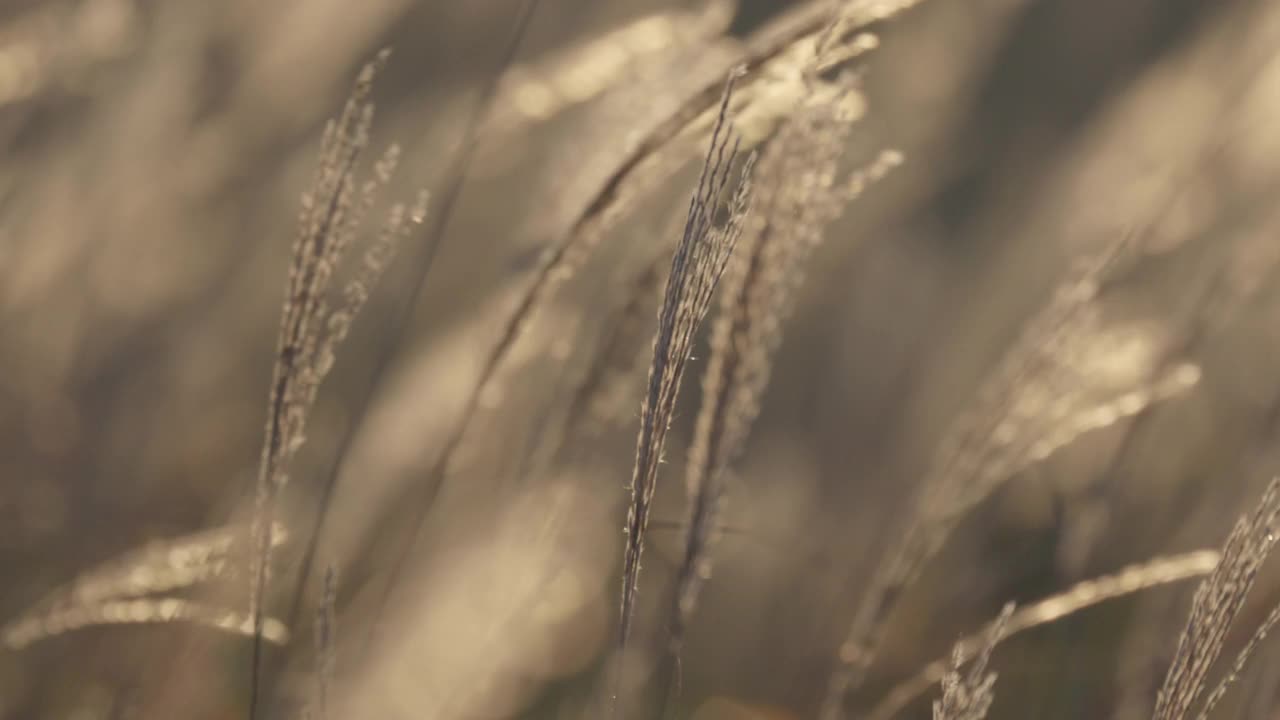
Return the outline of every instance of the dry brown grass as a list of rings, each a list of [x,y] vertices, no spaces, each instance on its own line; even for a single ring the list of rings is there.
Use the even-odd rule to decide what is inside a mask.
[[[0,551],[16,570],[5,602],[0,717],[244,717],[299,717],[821,717],[1068,718],[1115,708],[1161,720],[1270,708],[1267,639],[1280,617],[1264,562],[1274,542],[1280,493],[1274,481],[1216,551],[1180,552],[1215,541],[1251,478],[1274,473],[1276,276],[1273,136],[1276,9],[1245,2],[1209,9],[1134,7],[1133,17],[1185,28],[1102,72],[1044,60],[1037,12],[1071,14],[1067,4],[862,0],[669,6],[636,0],[574,10],[565,0],[528,0],[519,9],[381,0],[364,9],[300,0],[266,8],[56,0],[0,12],[0,144],[14,161],[0,171],[0,388],[7,474]],[[288,252],[264,240],[286,231],[279,211],[316,133],[321,151]],[[1009,86],[1024,55],[1029,73],[1060,72],[1030,94],[1068,104],[1061,126],[1039,124]],[[1153,588],[1205,575],[1181,634],[1152,608]],[[326,130],[317,122],[359,57],[384,44]],[[268,351],[268,278],[287,261],[288,275],[274,350]],[[500,39],[497,64],[449,60],[471,34]],[[1155,668],[1161,688],[1115,680],[1125,652]],[[1167,656],[1116,639],[1142,625],[1170,643]],[[1067,48],[1109,42],[1054,15]],[[410,205],[382,201],[423,182],[437,189],[428,227],[426,194]],[[372,160],[375,93],[382,127],[402,141]],[[266,361],[271,361],[265,431],[257,433]],[[1116,37],[1146,37],[1103,13]],[[763,8],[775,14],[756,29],[739,28]]]

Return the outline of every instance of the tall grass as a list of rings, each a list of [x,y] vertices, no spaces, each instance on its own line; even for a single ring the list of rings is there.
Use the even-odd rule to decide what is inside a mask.
[[[1152,179],[1118,150],[1046,184],[1038,218],[1071,215],[1072,185],[1126,178],[1133,220],[1097,222],[1083,241],[1053,239],[1030,223],[959,276],[979,287],[1011,257],[1006,283],[1030,287],[1018,313],[980,315],[901,377],[919,381],[920,367],[955,373],[953,412],[928,403],[929,433],[895,427],[909,409],[886,410],[880,437],[903,435],[901,446],[846,457],[900,454],[907,460],[824,467],[837,480],[813,493],[808,516],[788,505],[803,491],[803,465],[769,466],[785,444],[803,445],[833,402],[862,402],[837,387],[877,349],[859,346],[834,372],[796,380],[839,353],[811,327],[814,307],[852,284],[826,267],[839,253],[860,263],[921,251],[902,238],[871,231],[898,183],[920,183],[937,148],[901,147],[873,65],[916,62],[895,52],[899,30],[946,0],[847,0],[801,3],[741,37],[723,37],[736,8],[718,0],[648,15],[582,44],[522,58],[543,4],[529,0],[505,20],[500,59],[483,74],[449,155],[430,154],[438,193],[387,204],[399,165],[418,165],[411,136],[373,158],[375,80],[415,67],[382,51],[358,73],[345,105],[325,128],[289,255],[252,501],[227,511],[213,529],[153,542],[22,592],[1,637],[16,662],[95,628],[154,625],[185,648],[176,658],[232,657],[234,717],[719,717],[758,717],[786,704],[786,717],[894,719],[922,709],[938,720],[1026,717],[1025,670],[1016,662],[1049,625],[1075,628],[1133,595],[1202,577],[1159,687],[1149,692],[1153,720],[1222,716],[1239,678],[1269,672],[1256,658],[1280,616],[1280,607],[1251,616],[1280,513],[1277,480],[1249,505],[1219,551],[1138,546],[1078,578],[1059,569],[1032,591],[990,580],[1004,571],[974,536],[997,536],[999,505],[1031,486],[1057,529],[1076,493],[1052,484],[1057,475],[1112,477],[1098,495],[1124,492],[1118,470],[1095,471],[1138,445],[1137,432],[1179,412],[1213,418],[1214,398],[1242,396],[1245,372],[1209,349],[1235,324],[1271,322],[1272,215],[1253,206],[1270,197],[1267,168],[1212,141],[1184,140],[1187,158],[1228,167],[1212,194],[1194,174]],[[468,296],[471,274],[440,269],[454,226],[477,228],[520,211],[489,184],[528,152],[545,167],[532,215],[513,223],[525,236],[519,270]],[[452,351],[448,321],[403,348],[419,314],[449,318],[437,303],[467,305],[489,293],[509,299],[466,345],[464,383],[442,368],[436,396],[381,394],[397,359]],[[346,522],[350,498],[372,498],[375,483],[352,459],[378,402],[425,407],[439,433],[402,426],[406,485],[370,513],[372,527]],[[72,53],[35,80],[19,74],[32,52],[0,44],[0,103],[59,102],[57,75],[90,72],[92,54]],[[468,470],[465,452],[511,453],[516,483]],[[367,382],[337,380],[328,416],[322,388],[371,337]],[[1271,443],[1195,427],[1185,435],[1217,439],[1216,459]],[[550,158],[536,159],[537,134],[562,122],[576,131]],[[878,520],[879,551],[855,582],[838,581],[861,562],[867,520]],[[1203,31],[1211,60],[1227,56],[1233,14]],[[825,607],[815,642],[774,596],[808,609]],[[1178,491],[1133,491],[1180,522]],[[165,681],[145,708],[167,708],[191,686]],[[984,362],[952,360],[947,354],[998,336]],[[1250,28],[1247,57],[1269,69],[1263,31]],[[721,688],[735,670],[763,667],[754,687]],[[946,559],[968,552],[976,557],[958,589]],[[1212,536],[1223,514],[1206,511],[1190,546]],[[1236,92],[1264,98],[1268,75],[1259,69]],[[766,649],[777,636],[802,647],[789,662]],[[1149,454],[1153,467],[1176,465],[1183,447]],[[914,266],[897,298],[925,285],[927,272]],[[935,307],[936,329],[965,317],[960,309]],[[202,652],[200,644],[221,633],[231,653]],[[870,335],[899,332],[892,307]],[[833,589],[826,605],[795,578]],[[956,617],[925,622],[922,605]],[[327,567],[317,588],[309,575],[320,557]],[[290,492],[316,501],[297,513]],[[226,131],[196,135],[213,148]],[[1213,125],[1189,111],[1186,126]],[[847,423],[830,432],[852,443]],[[601,290],[584,304],[582,286]]]

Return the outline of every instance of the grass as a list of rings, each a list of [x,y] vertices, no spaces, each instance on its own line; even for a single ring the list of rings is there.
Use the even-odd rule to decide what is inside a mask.
[[[839,252],[860,259],[910,252],[887,238],[852,236],[866,202],[929,165],[931,156],[888,142],[871,67],[892,60],[897,27],[944,2],[804,2],[737,41],[715,40],[731,14],[723,3],[650,16],[593,44],[520,61],[542,7],[532,0],[506,18],[498,60],[481,75],[458,142],[430,158],[440,174],[413,202],[386,202],[411,146],[393,145],[373,159],[375,79],[396,74],[400,55],[376,54],[321,137],[318,167],[304,196],[290,255],[253,496],[203,531],[124,552],[14,595],[2,639],[18,666],[44,648],[123,625],[181,649],[153,675],[108,692],[112,716],[161,717],[198,700],[189,689],[204,686],[233,717],[718,717],[893,718],[924,710],[938,720],[1034,715],[1008,666],[1032,656],[1107,708],[1106,669],[1054,668],[1054,652],[1032,652],[1024,641],[1046,625],[1089,621],[1091,609],[1202,576],[1188,615],[1148,700],[1151,720],[1225,716],[1240,678],[1266,678],[1261,653],[1280,610],[1257,612],[1259,578],[1276,535],[1277,484],[1252,500],[1220,549],[1098,554],[1083,548],[1090,577],[1057,573],[1049,591],[993,590],[983,578],[1009,570],[975,557],[956,589],[934,580],[992,524],[1010,489],[1055,474],[1109,476],[1089,463],[1119,456],[1099,445],[1165,415],[1231,394],[1232,364],[1207,349],[1230,324],[1268,315],[1267,213],[1228,213],[1213,230],[1184,186],[1131,200],[1141,224],[1054,244],[1037,283],[1026,238],[1010,239],[1008,285],[1041,285],[1015,318],[956,332],[955,346],[1003,335],[989,361],[949,364],[945,346],[928,363],[967,377],[954,413],[929,408],[937,432],[904,430],[904,479],[888,494],[876,486],[891,464],[840,468],[806,514],[786,505],[805,473],[800,463],[765,472],[773,447],[811,434],[824,399],[795,392],[833,348],[805,334],[815,288],[845,285],[823,267]],[[442,293],[465,306],[471,273],[442,269],[453,226],[485,227],[466,191],[482,183],[481,215],[503,214],[508,203],[471,166],[503,161],[503,147],[577,112],[583,139],[547,162],[556,181],[519,227],[529,232],[525,265],[477,293],[509,298],[471,348],[451,398],[379,394]],[[407,463],[408,483],[361,528],[350,520],[377,480],[349,467],[372,411],[398,400],[440,415],[437,436],[404,426]],[[823,608],[795,579],[819,578],[835,599],[808,642],[777,604]],[[1266,417],[1261,439],[1238,439],[1262,461],[1214,473],[1248,482],[1274,474]],[[2,712],[58,717],[39,682],[25,681]],[[961,618],[917,646],[897,636],[921,617],[920,605]],[[864,564],[840,527],[877,518],[880,550]],[[52,84],[0,90],[0,102],[58,101]],[[477,452],[508,458],[511,477],[486,477],[467,462]],[[644,44],[647,79],[607,53],[629,43]],[[817,379],[817,392],[839,397],[835,377],[861,367],[862,358]],[[231,686],[187,663],[226,657]],[[801,650],[767,656],[774,621]],[[1059,523],[1082,492],[1045,492]],[[373,368],[365,385],[342,378],[349,355]],[[1225,515],[1208,511],[1195,540],[1204,544]],[[1203,18],[1207,47],[1221,49],[1222,26]],[[999,251],[967,278],[999,277]],[[661,66],[666,51],[701,57],[699,64]],[[635,439],[628,483],[619,442],[625,435]],[[1047,216],[1072,197],[1050,185]],[[824,547],[820,569],[799,550],[807,542]],[[1236,455],[1223,430],[1211,458]],[[1249,186],[1225,207],[1269,196]],[[786,405],[803,408],[790,423],[770,418]],[[1241,92],[1264,95],[1265,83],[1252,74]],[[0,48],[0,69],[16,66],[17,50]],[[643,113],[619,100],[629,88],[642,98]],[[100,636],[128,646],[135,636],[120,632]],[[671,210],[670,195],[687,198],[686,213]],[[587,130],[615,137],[595,148]],[[324,403],[334,377],[336,411]]]

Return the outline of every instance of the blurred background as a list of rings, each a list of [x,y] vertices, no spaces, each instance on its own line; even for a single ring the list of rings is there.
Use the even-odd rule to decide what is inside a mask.
[[[541,0],[509,66],[503,64],[519,13],[515,0],[223,0],[4,0],[0,13],[0,619],[8,622],[99,563],[230,523],[252,496],[291,240],[326,120],[338,112],[361,65],[386,46],[394,50],[376,85],[372,157],[393,141],[404,153],[385,202],[431,190],[439,212],[468,131],[482,131],[438,246],[426,229],[410,236],[337,357],[281,503],[289,538],[277,553],[268,608],[291,627],[293,641],[267,651],[271,717],[296,717],[314,668],[311,625],[324,566],[337,568],[336,696],[340,718],[585,718],[615,633],[622,518],[658,289],[647,268],[668,255],[696,176],[696,162],[643,200],[532,320],[465,433],[403,573],[392,573],[430,475],[546,237],[539,229],[566,193],[580,192],[593,158],[613,157],[634,128],[617,108],[655,104],[695,59],[732,53],[797,3]],[[1277,394],[1280,141],[1280,6],[1260,0],[929,0],[884,26],[861,79],[869,107],[847,149],[853,166],[895,147],[907,162],[848,208],[808,266],[759,419],[729,495],[715,567],[689,635],[677,713],[699,719],[812,717],[870,571],[884,552],[941,435],[1080,252],[1126,234],[1141,238],[1142,256],[1108,285],[1101,304],[1106,326],[1157,356],[1196,363],[1203,375],[1195,389],[1085,436],[1005,484],[970,515],[901,603],[869,682],[849,703],[861,709],[995,615],[1006,600],[1033,601],[1084,579],[1163,554],[1217,546],[1274,470]],[[109,623],[0,650],[0,717],[76,719],[245,717],[248,641],[238,635],[180,623]],[[997,651],[996,718],[1147,718],[1195,587],[1192,581],[1116,601],[1010,640]],[[697,402],[703,344],[691,363],[660,484],[642,583],[640,634],[651,633],[682,546],[683,462]],[[1222,715],[1275,719],[1277,664],[1262,658]],[[587,409],[573,402],[580,378],[607,352],[620,353],[623,382]],[[1270,572],[1245,610],[1246,630],[1280,599]],[[475,109],[496,72],[503,76],[481,123]],[[899,717],[929,717],[927,697]]]

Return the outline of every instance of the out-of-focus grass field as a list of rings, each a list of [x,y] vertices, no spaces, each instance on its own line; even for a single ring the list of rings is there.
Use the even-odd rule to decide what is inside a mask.
[[[849,206],[807,264],[754,431],[733,476],[715,561],[684,650],[678,717],[813,718],[855,609],[950,421],[976,403],[976,390],[1077,257],[1117,236],[1137,237],[1142,251],[1104,288],[1097,340],[1080,383],[1108,382],[1145,363],[1191,362],[1201,371],[1196,387],[1083,435],[1007,481],[966,516],[898,606],[869,679],[847,705],[862,710],[1013,601],[1030,602],[1093,576],[1167,553],[1217,547],[1275,470],[1279,371],[1280,4],[1256,0],[930,0],[877,30],[881,45],[860,64],[868,111],[853,129],[846,157],[857,166],[894,147],[906,162]],[[86,570],[142,546],[222,526],[243,514],[252,497],[290,244],[325,120],[337,114],[360,66],[385,46],[394,49],[375,86],[372,153],[396,141],[404,155],[386,197],[443,196],[480,91],[498,69],[515,22],[516,0],[7,0],[0,4],[0,623],[16,617]],[[541,0],[517,51],[419,294],[414,275],[431,253],[426,230],[408,237],[339,353],[278,509],[290,537],[275,554],[267,611],[290,622],[292,643],[266,649],[267,717],[294,717],[312,670],[311,622],[325,564],[339,571],[335,718],[584,718],[615,640],[624,507],[658,293],[644,307],[632,383],[609,401],[620,421],[568,437],[570,451],[547,460],[548,429],[562,424],[575,380],[597,358],[642,267],[670,247],[696,178],[696,161],[644,199],[528,324],[465,435],[390,603],[379,615],[378,597],[421,494],[421,481],[454,429],[486,356],[546,240],[540,229],[592,159],[625,145],[630,127],[610,103],[654,101],[698,55],[730,51],[793,4],[745,0],[722,35],[698,36],[699,5],[662,0]],[[188,623],[127,623],[80,628],[0,653],[0,717],[16,720],[245,717],[249,641]],[[1017,636],[997,648],[995,718],[1148,718],[1196,586],[1193,581],[1145,591]],[[659,483],[641,587],[638,637],[652,637],[683,548],[684,468],[707,350],[696,345]],[[1218,716],[1274,719],[1277,650],[1265,649]],[[1274,570],[1266,568],[1227,646],[1235,648],[1280,597]],[[219,590],[182,589],[188,595],[244,603],[248,581],[230,574]],[[553,102],[529,89],[555,72],[569,78]],[[679,11],[623,42],[616,29]],[[315,564],[301,577],[303,549],[317,531]],[[1080,388],[1045,387],[1044,405]],[[930,717],[926,698],[899,717]]]

